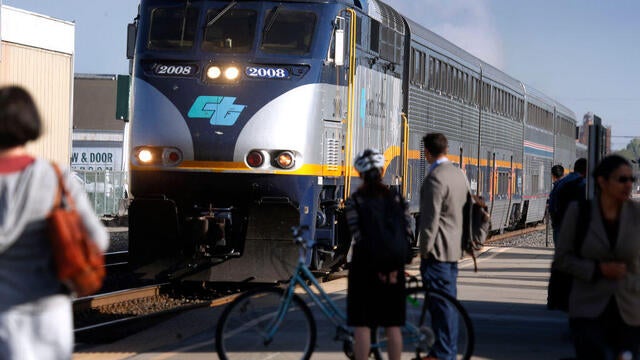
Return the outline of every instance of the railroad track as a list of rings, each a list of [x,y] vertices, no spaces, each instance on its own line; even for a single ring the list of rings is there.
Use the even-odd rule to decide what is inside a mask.
[[[110,342],[130,335],[145,329],[181,312],[202,307],[213,307],[222,306],[228,303],[241,293],[251,287],[260,286],[265,284],[238,283],[226,283],[216,284],[209,288],[203,287],[201,283],[194,283],[185,282],[177,284],[168,283],[156,284],[75,299],[73,303],[75,339],[78,344],[86,344]]]
[[[128,251],[116,251],[114,252],[110,252],[104,253],[105,259],[105,265],[107,268],[110,267],[128,265]]]
[[[500,241],[511,237],[515,237],[528,234],[533,232],[545,230],[546,228],[546,224],[541,224],[532,226],[499,234],[494,234],[487,238],[486,245],[490,246],[492,242]]]
[[[129,335],[149,327],[178,312],[209,305],[211,299],[201,299],[189,297],[180,294],[172,284],[164,283],[91,296],[77,299],[73,302],[74,322],[74,331],[77,343],[95,343],[112,341]]]

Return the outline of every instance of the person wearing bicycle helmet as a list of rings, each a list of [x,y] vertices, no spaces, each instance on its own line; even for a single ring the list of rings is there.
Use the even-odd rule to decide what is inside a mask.
[[[404,264],[410,260],[410,245],[413,235],[410,225],[410,216],[402,196],[393,192],[382,181],[384,170],[385,158],[377,149],[366,149],[355,158],[354,166],[362,180],[362,184],[347,201],[345,209],[346,219],[352,239],[352,259],[348,277],[347,310],[348,324],[355,328],[355,345],[354,350],[356,359],[368,359],[370,348],[370,336],[372,328],[385,327],[388,340],[388,355],[390,360],[400,359],[402,348],[401,326],[405,323],[404,272]],[[381,257],[380,253],[387,254],[398,254],[398,256]],[[394,252],[394,248],[401,251]]]

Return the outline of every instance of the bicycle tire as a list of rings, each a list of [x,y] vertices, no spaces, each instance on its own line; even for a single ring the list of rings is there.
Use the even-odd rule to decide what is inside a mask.
[[[458,321],[457,355],[456,359],[469,360],[473,354],[475,343],[475,334],[470,317],[460,302],[451,296],[438,290],[432,289],[425,290],[421,287],[406,288],[407,301],[406,318],[406,325],[402,328],[403,348],[402,359],[419,359],[428,355],[437,339],[433,330],[431,314],[428,310],[430,305],[438,301],[445,302],[451,310],[453,315]],[[382,352],[386,351],[386,337],[383,328],[376,330],[374,346]]]
[[[271,342],[265,343],[265,329],[271,322],[277,314],[285,293],[282,288],[252,289],[241,295],[227,305],[220,316],[216,329],[216,350],[221,360],[278,358],[279,359],[309,359],[315,348],[317,332],[315,320],[309,308],[299,296],[294,294],[288,309]]]

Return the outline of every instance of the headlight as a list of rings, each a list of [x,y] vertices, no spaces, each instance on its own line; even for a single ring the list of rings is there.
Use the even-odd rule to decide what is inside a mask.
[[[275,161],[277,166],[284,169],[288,169],[292,168],[295,164],[295,159],[293,153],[290,151],[282,151],[276,156]]]
[[[143,149],[139,151],[137,155],[138,160],[142,163],[148,163],[152,162],[153,158],[152,152],[150,150],[146,149]]]
[[[235,80],[237,79],[239,75],[239,71],[237,67],[233,66],[229,66],[231,67],[227,67],[224,71],[225,78],[229,80]]]
[[[207,77],[210,79],[215,79],[219,78],[222,72],[220,68],[217,66],[212,66],[207,69]]]
[[[133,149],[132,162],[136,165],[145,166],[143,165],[164,166],[175,166],[182,162],[183,158],[182,151],[176,148],[172,147],[142,146]]]
[[[240,68],[236,65],[232,64],[216,63],[210,63],[206,69],[203,80],[206,82],[215,83],[236,83],[240,78]]]

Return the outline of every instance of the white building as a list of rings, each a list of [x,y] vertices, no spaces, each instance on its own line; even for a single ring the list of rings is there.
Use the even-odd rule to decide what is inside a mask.
[[[0,4],[0,86],[17,85],[24,87],[32,94],[42,117],[44,130],[43,135],[38,141],[28,144],[29,151],[36,155],[41,156],[65,165],[69,163],[71,151],[71,141],[72,125],[75,24],[43,15]]]

